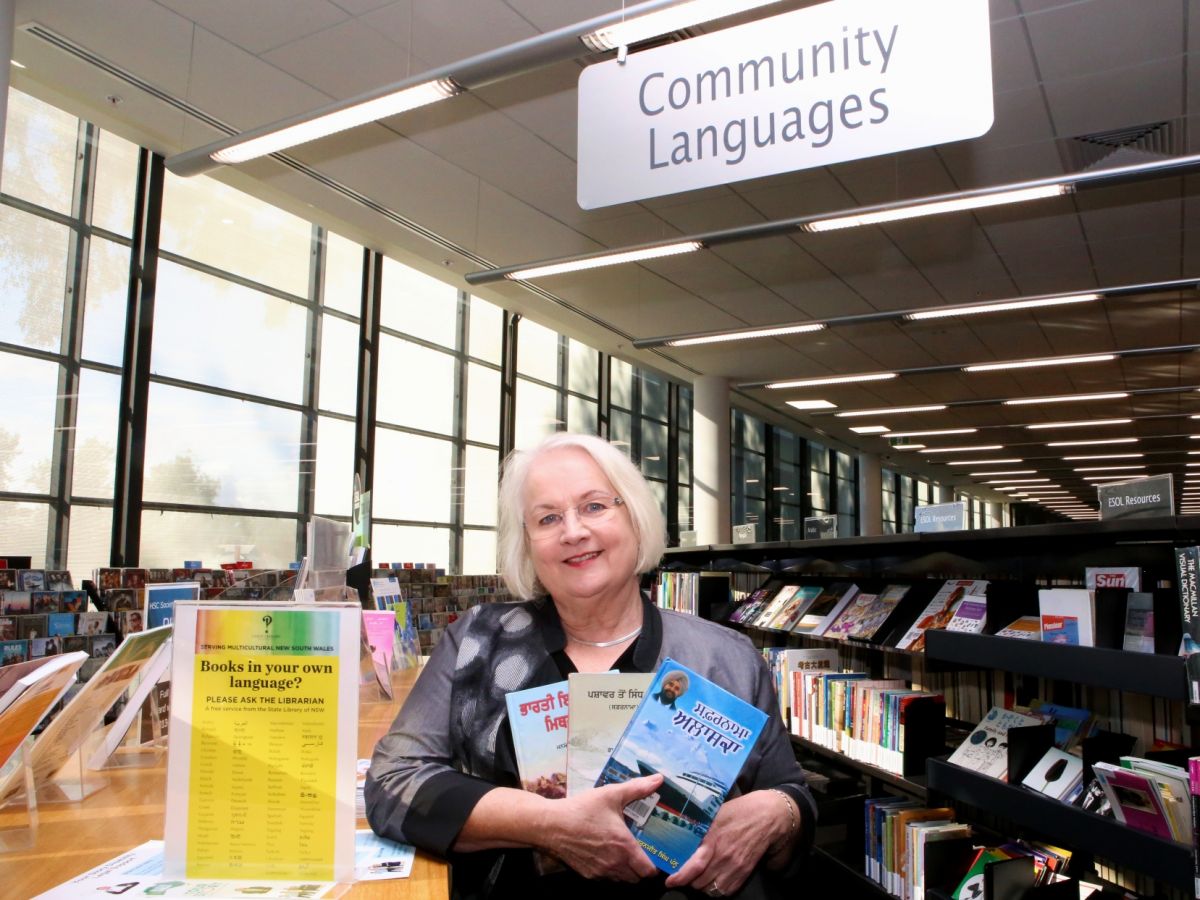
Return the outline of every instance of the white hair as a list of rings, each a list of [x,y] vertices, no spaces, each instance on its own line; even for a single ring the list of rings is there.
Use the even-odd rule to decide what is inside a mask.
[[[651,570],[658,564],[666,547],[666,530],[665,521],[656,498],[642,475],[626,454],[603,439],[592,435],[559,432],[548,437],[529,450],[513,450],[505,461],[499,489],[497,550],[500,573],[511,593],[526,601],[546,592],[537,579],[524,526],[524,489],[530,472],[543,453],[570,448],[578,449],[588,454],[601,470],[629,512],[639,551],[636,567],[638,575]]]

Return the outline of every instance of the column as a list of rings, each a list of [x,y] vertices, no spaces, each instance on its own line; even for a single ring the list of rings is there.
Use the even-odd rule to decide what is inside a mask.
[[[859,521],[861,534],[867,536],[874,536],[882,534],[882,467],[880,457],[876,454],[860,452],[858,456],[859,481],[858,488]]]
[[[937,497],[935,502],[939,503],[947,503],[954,502],[955,498],[955,489],[953,485],[937,485]]]
[[[694,529],[697,533],[697,543],[701,545],[730,542],[730,406],[728,380],[719,377],[701,376],[693,384],[693,483]]]

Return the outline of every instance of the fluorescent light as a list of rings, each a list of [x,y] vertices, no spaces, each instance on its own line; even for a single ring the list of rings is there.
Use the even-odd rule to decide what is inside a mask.
[[[1028,488],[1027,491],[1031,496],[1035,494],[1046,498],[1051,499],[1053,495],[1069,495],[1071,491],[1065,490],[1052,489],[1039,487],[1037,488]]]
[[[920,320],[971,315],[1088,302],[1099,300],[1102,295],[1095,293],[1077,295],[984,303],[919,311],[907,314],[905,318],[912,320]]]
[[[979,430],[975,428],[962,428],[958,429],[947,429],[903,432],[892,432],[890,437],[897,438],[924,437],[931,436],[942,436],[975,433]]]
[[[1028,470],[992,471],[967,472],[969,477],[979,477],[999,475],[1015,475],[1034,474],[1039,470],[1033,469]]]
[[[581,41],[591,50],[601,52],[629,46],[657,37],[727,16],[774,3],[779,0],[692,0],[686,2],[612,24],[580,36]]]
[[[665,342],[665,346],[682,347],[727,342],[814,332],[822,330],[827,326],[819,322],[810,324],[782,326],[719,334],[673,339]]]
[[[1126,398],[1130,395],[1126,392],[1110,392],[1104,393],[1066,395],[1013,399],[1003,401],[1003,405],[1023,405],[1083,401],[1093,401]]]
[[[1062,457],[1062,461],[1080,461],[1110,459],[1139,458],[1144,458],[1144,453],[1118,453],[1116,454],[1082,455],[1078,456],[1066,456]]]
[[[505,278],[513,281],[526,280],[570,272],[594,269],[629,262],[659,258],[693,252],[702,248],[703,244],[699,241],[683,241],[677,243],[632,250],[610,254],[605,254],[517,270],[507,274]]]
[[[990,480],[984,483],[997,485],[1014,484],[1047,483],[1051,480],[1048,478],[1021,478],[1019,479],[1006,479]]]
[[[816,233],[871,224],[882,224],[906,219],[1015,203],[1066,195],[1073,191],[1073,186],[1068,184],[1055,184],[1044,186],[1005,191],[971,197],[961,197],[947,200],[919,203],[903,207],[837,217],[809,222],[803,227],[807,231]]]
[[[946,404],[932,404],[916,406],[851,410],[835,414],[838,418],[881,415],[915,413],[946,410]]]
[[[987,445],[959,446],[924,449],[920,452],[929,454],[938,453],[967,452],[987,451],[1003,449],[1003,445]]]
[[[927,445],[919,443],[910,443],[908,444],[902,444],[892,445],[890,449],[895,450],[902,451],[918,449],[924,449]]]
[[[1140,438],[1132,437],[1125,438],[1084,440],[1051,442],[1046,443],[1046,447],[1061,447],[1080,446],[1103,445],[1137,443]]]
[[[1107,419],[1076,421],[1056,422],[1032,424],[1024,426],[1027,430],[1041,430],[1053,428],[1060,428],[1115,425],[1122,424],[1129,424],[1133,420],[1129,418],[1122,418],[1120,419]]]
[[[850,430],[855,433],[862,434],[883,434],[888,432],[888,427],[884,425],[873,425],[869,426],[863,426],[851,427]]]
[[[26,65],[14,59],[10,60],[12,66],[21,69],[27,69]]]
[[[1024,462],[1021,458],[1002,458],[1000,459],[962,460],[957,460],[949,461],[947,464],[951,466],[976,465],[1009,464]]]
[[[463,90],[449,78],[441,78],[413,86],[327,113],[233,145],[214,152],[209,157],[218,164],[235,164],[244,162],[322,137],[362,125],[457,95]]]
[[[1145,469],[1146,467],[1143,463],[1142,465],[1122,465],[1100,466],[1082,467],[1076,468],[1072,471],[1079,472],[1108,471]]]
[[[816,409],[830,409],[837,408],[835,404],[825,400],[816,399],[814,400],[803,400],[787,401],[787,404],[797,409],[803,410]]]
[[[876,373],[872,374],[822,377],[770,383],[765,386],[769,389],[783,389],[830,385],[887,380],[897,378],[897,373]]]
[[[962,371],[972,373],[1043,367],[1059,365],[1069,365],[1116,360],[1115,354],[1101,354],[1097,355],[1035,359],[993,363],[968,365],[963,367]]]
[[[1115,482],[1144,479],[1151,476],[1145,474],[1135,475],[1118,475],[1096,476],[1084,476],[1082,480],[1087,481],[1094,481]]]

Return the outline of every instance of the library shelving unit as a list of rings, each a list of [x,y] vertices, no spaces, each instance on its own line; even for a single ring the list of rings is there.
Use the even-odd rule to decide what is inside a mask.
[[[929,671],[973,669],[1013,673],[1054,684],[1082,685],[1182,704],[1188,723],[1197,718],[1197,708],[1189,704],[1185,662],[1177,654],[1182,625],[1176,586],[1174,548],[1200,544],[1200,517],[1179,516],[1092,523],[1069,523],[1002,529],[678,548],[667,551],[664,568],[713,572],[748,563],[762,567],[764,579],[811,577],[858,580],[984,578],[990,580],[988,621],[983,634],[928,632],[923,663]],[[1146,834],[1024,788],[973,772],[935,757],[927,761],[924,778],[903,778],[862,764],[800,738],[792,738],[799,753],[860,776],[868,788],[985,812],[989,828],[1004,822],[1008,831],[1068,847],[1085,870],[1095,857],[1189,892],[1193,889],[1193,855],[1190,847]],[[1096,595],[1098,647],[1076,647],[997,637],[993,633],[1020,614],[1037,614],[1037,587],[1083,583],[1084,571],[1089,566],[1140,566],[1143,589],[1155,596],[1156,653],[1120,651],[1120,628],[1125,592],[1101,591]],[[852,884],[856,878],[885,896],[862,872],[857,841],[848,833],[828,847],[818,847],[817,856],[835,868],[840,884]],[[880,645],[874,649],[882,656],[899,652]]]

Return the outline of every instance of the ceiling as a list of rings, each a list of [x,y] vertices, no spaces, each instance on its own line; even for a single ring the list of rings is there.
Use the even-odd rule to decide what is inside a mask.
[[[991,373],[926,372],[870,383],[787,390],[738,386],[766,381],[1200,344],[1195,289],[1134,293],[1087,304],[919,322],[893,319],[780,338],[692,348],[633,349],[637,338],[1200,277],[1200,175],[1150,180],[1026,204],[821,234],[794,233],[646,263],[475,288],[473,292],[630,360],[688,380],[702,374],[727,378],[752,410],[922,473],[984,483],[997,476],[963,476],[967,472],[1024,469],[1094,503],[1091,475],[1073,469],[1108,464],[1145,465],[1128,473],[1174,472],[1180,486],[1200,434],[1200,369],[1195,352],[1154,353],[1092,364]],[[288,151],[327,184],[269,158],[217,176],[465,287],[468,272],[768,221],[1045,177],[1079,170],[1200,152],[1200,4],[1174,0],[990,0],[995,124],[977,139],[588,211],[576,205],[576,83],[587,59],[557,63],[459,97]],[[609,0],[17,0],[14,84],[168,155],[223,137],[203,117],[244,130],[615,9]],[[858,425],[882,425],[896,431],[978,427],[974,434],[920,439],[929,446],[1001,444],[1004,450],[966,458],[1021,459],[1022,463],[947,467],[954,455],[892,450],[885,438],[848,431]],[[1148,389],[1119,399],[1012,406],[971,401]],[[939,411],[838,419],[835,411],[951,403]],[[1027,423],[1129,418],[1119,425],[1029,431]],[[1046,442],[1134,437],[1137,443],[1056,449]],[[810,398],[829,400],[838,410],[797,413],[785,401]],[[1121,461],[1063,461],[1063,455],[1143,453]],[[1132,128],[1143,140],[1103,135]]]

